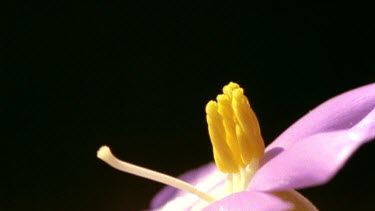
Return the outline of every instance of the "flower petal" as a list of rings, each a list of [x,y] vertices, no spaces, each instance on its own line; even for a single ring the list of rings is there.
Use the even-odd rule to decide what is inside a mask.
[[[272,210],[276,211],[280,210],[287,210],[293,207],[293,205],[271,194],[258,192],[254,191],[242,191],[228,196],[218,201],[211,204],[203,209],[203,211],[237,211],[250,210],[265,211]]]
[[[319,185],[328,182],[342,167],[348,159],[355,151],[361,145],[375,138],[375,108],[359,121],[356,125],[349,129],[342,129],[329,132],[325,132],[314,135],[301,140],[280,153],[262,166],[254,176],[250,183],[249,188],[264,191],[274,191],[290,189],[296,189]]]
[[[267,152],[277,148],[280,150],[285,149],[297,142],[309,136],[320,133],[334,131],[351,128],[354,125],[360,121],[370,112],[375,108],[375,83],[373,83],[344,93],[329,100],[319,106],[300,119],[279,136],[279,137],[268,146],[266,152],[266,158],[268,156]]]
[[[289,202],[289,203],[293,204],[293,210],[296,211],[300,210],[309,211],[317,211],[318,209],[306,198],[298,192],[294,190],[285,190],[287,191],[275,192],[271,193],[285,201]]]

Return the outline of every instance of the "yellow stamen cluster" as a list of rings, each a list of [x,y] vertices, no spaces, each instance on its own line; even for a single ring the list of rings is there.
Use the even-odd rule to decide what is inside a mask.
[[[210,138],[213,146],[214,158],[219,170],[225,173],[237,173],[251,163],[254,159],[258,160],[263,155],[265,146],[262,138],[258,121],[254,112],[251,108],[248,100],[244,94],[243,89],[236,83],[231,82],[223,88],[223,94],[217,95],[217,102],[211,100],[206,107],[207,120]]]

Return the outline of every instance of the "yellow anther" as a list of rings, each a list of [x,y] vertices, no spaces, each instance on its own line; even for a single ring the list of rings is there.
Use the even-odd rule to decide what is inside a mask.
[[[230,82],[229,84],[223,87],[223,92],[224,94],[230,96],[228,97],[232,97],[232,94],[233,90],[238,89],[241,87],[236,83]]]
[[[218,111],[222,118],[226,134],[226,141],[232,153],[233,159],[235,160],[236,164],[242,167],[246,166],[244,162],[242,162],[242,160],[240,150],[240,146],[237,140],[236,135],[236,129],[235,116],[233,111],[232,106],[231,98],[227,95],[222,94],[217,96],[218,110]]]
[[[219,169],[223,172],[230,172],[230,173],[238,171],[238,166],[233,158],[233,154],[230,149],[226,141],[226,133],[222,117],[218,111],[218,106],[216,102],[210,101],[206,107],[206,115],[208,126],[209,133],[213,147],[214,157],[216,163]]]
[[[241,156],[244,163],[250,163],[252,159],[256,158],[260,158],[263,154],[265,149],[264,142],[261,135],[260,128],[258,121],[254,112],[251,108],[249,102],[244,94],[242,89],[235,89],[232,94],[233,96],[232,105],[236,118],[238,122],[236,130],[241,151]]]
[[[250,163],[254,159],[258,159],[264,154],[264,144],[261,136],[259,124],[254,112],[251,108],[247,98],[243,95],[243,90],[238,84],[231,82],[223,88],[223,94],[217,96],[217,102],[211,101],[206,105],[207,120],[209,131],[209,133],[213,147],[215,162],[220,170],[225,173],[236,173]]]

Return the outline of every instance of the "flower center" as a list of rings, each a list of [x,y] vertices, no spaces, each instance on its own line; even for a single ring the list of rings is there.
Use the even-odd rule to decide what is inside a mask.
[[[223,87],[223,94],[217,95],[217,102],[211,101],[207,104],[206,108],[208,128],[213,148],[215,162],[219,170],[228,174],[227,181],[227,190],[229,194],[235,192],[245,190],[253,175],[258,168],[258,164],[259,158],[263,156],[265,147],[261,136],[259,124],[255,114],[251,108],[248,100],[244,94],[242,88],[237,84],[232,82]]]
[[[223,87],[223,94],[217,95],[217,102],[211,101],[207,104],[206,109],[208,127],[210,138],[212,143],[215,162],[219,170],[227,174],[227,195],[246,189],[252,177],[257,170],[259,158],[263,156],[265,146],[261,136],[259,124],[255,114],[251,108],[248,100],[243,93],[243,89],[237,84],[232,82]],[[102,146],[97,153],[97,157],[109,164],[111,166],[119,170],[155,181],[192,193],[208,203],[216,201],[214,197],[185,182],[170,176],[122,161],[115,157],[107,146]]]

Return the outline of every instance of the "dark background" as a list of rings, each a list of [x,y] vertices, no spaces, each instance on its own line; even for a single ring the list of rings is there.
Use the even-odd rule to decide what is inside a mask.
[[[369,4],[346,5],[307,3],[284,3],[253,1],[250,5],[210,2],[195,4],[189,1],[177,3],[129,3],[121,1],[89,1],[72,3],[24,3],[3,6],[0,40],[1,96],[2,146],[1,187],[0,210],[138,210],[147,208],[150,199],[163,185],[117,171],[96,158],[96,151],[103,144],[109,145],[117,156],[124,160],[176,176],[212,160],[211,146],[207,132],[204,109],[206,103],[215,97],[229,81],[236,81],[243,86],[260,121],[264,138],[267,144],[300,117],[322,102],[342,92],[375,81],[373,30],[375,25],[371,17]],[[373,198],[375,185],[373,169],[375,145],[371,143],[361,148],[332,182],[324,186],[301,191],[322,210],[356,210],[374,208]]]

